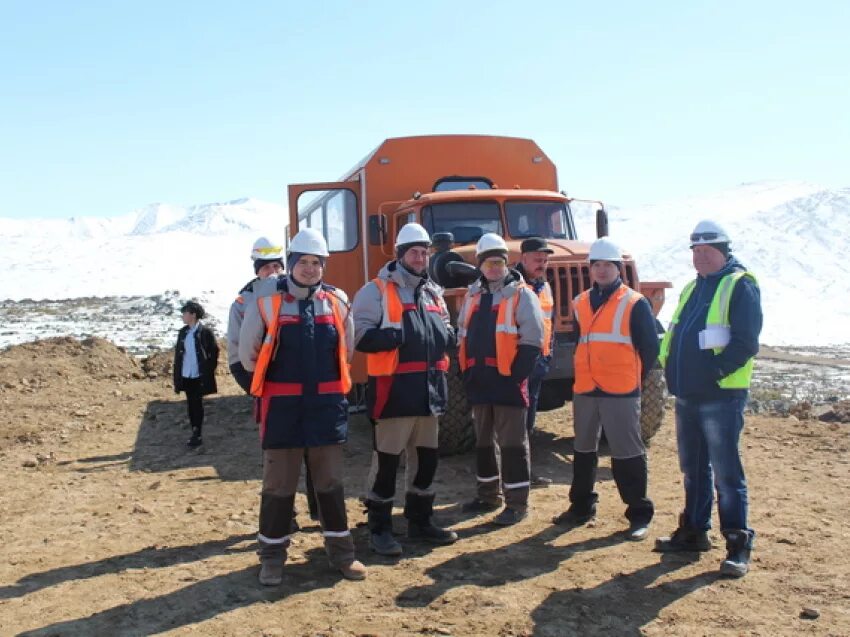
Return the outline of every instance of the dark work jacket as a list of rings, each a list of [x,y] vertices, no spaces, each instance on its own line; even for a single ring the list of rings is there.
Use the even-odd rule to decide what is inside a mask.
[[[502,376],[496,367],[483,364],[486,359],[494,359],[496,355],[495,331],[498,311],[498,305],[494,308],[493,303],[494,295],[488,291],[487,280],[481,277],[483,290],[480,296],[480,304],[469,320],[467,339],[467,357],[476,359],[477,363],[464,372],[463,376],[468,404],[473,405],[489,404],[506,406],[529,407],[528,378],[533,371],[542,348],[519,343],[516,357],[512,365],[512,376]],[[522,282],[522,276],[514,270],[510,270],[504,282],[505,286]],[[531,292],[525,291],[536,303],[536,298]]]
[[[206,395],[217,393],[217,386],[215,375],[219,354],[219,348],[213,331],[205,325],[201,324],[195,332],[195,346],[198,358],[198,363],[200,374],[202,394]],[[184,325],[179,331],[175,351],[173,377],[175,394],[184,390],[182,374],[183,359],[185,354],[185,338],[190,329],[188,325]]]
[[[757,353],[759,348],[759,336],[763,320],[759,288],[749,277],[743,277],[736,284],[730,300],[729,318],[731,327],[731,340],[720,354],[715,355],[712,349],[704,350],[699,348],[699,332],[705,329],[708,310],[720,280],[729,273],[746,269],[734,256],[730,256],[723,269],[706,277],[698,276],[695,287],[680,315],[671,337],[670,348],[665,368],[665,373],[668,389],[673,395],[691,400],[708,402],[728,400],[746,396],[747,389],[720,389],[718,380],[738,369]]]
[[[397,284],[399,296],[404,308],[401,334],[391,338],[383,328],[376,326],[366,331],[357,343],[356,349],[367,354],[398,349],[399,364],[413,362],[426,364],[426,371],[398,373],[379,377],[369,376],[367,388],[367,405],[371,419],[423,416],[439,416],[445,413],[448,397],[447,372],[434,368],[435,364],[443,359],[455,345],[455,330],[447,323],[448,312],[443,303],[440,289],[426,277],[422,278],[399,271],[398,261],[386,265],[378,275],[382,280],[390,280]],[[358,322],[358,299],[354,300],[353,311]],[[374,290],[362,290],[366,294],[377,292],[376,284],[369,282]],[[403,284],[415,282],[415,287]]]
[[[545,377],[549,371],[554,350],[555,336],[555,328],[554,324],[557,306],[557,301],[554,296],[554,290],[552,290],[553,301],[552,316],[550,318],[553,324],[550,341],[550,353],[547,357],[541,352],[537,359],[534,369],[531,374],[532,377]],[[546,281],[531,279],[524,269],[521,263],[516,265],[516,270],[522,275],[526,282],[533,290],[538,297]]]
[[[659,343],[655,319],[649,302],[644,296],[632,308],[629,323],[632,343],[641,360],[641,381],[643,381],[656,362],[659,354]],[[611,285],[604,288],[594,283],[590,291],[590,298],[591,308],[594,313],[610,298],[611,294],[621,286],[623,280],[619,277]],[[640,396],[641,390],[639,386],[635,391],[625,394],[610,394],[598,388],[592,391],[581,395],[607,397],[631,397]],[[576,322],[575,336],[577,341],[580,336],[580,325]]]
[[[277,286],[284,296],[284,303],[298,303],[298,319],[282,321],[279,327],[276,349],[267,369],[265,381],[275,383],[299,383],[303,386],[302,395],[294,396],[281,395],[262,398],[265,427],[262,442],[263,449],[313,447],[345,443],[348,435],[348,400],[342,393],[318,394],[318,383],[340,380],[340,374],[337,349],[340,335],[332,322],[317,322],[316,306],[320,305],[327,310],[330,301],[316,298],[323,295],[318,292],[303,300],[293,299],[288,293],[289,280],[281,279]],[[321,283],[321,292],[325,294],[335,293],[335,288]]]

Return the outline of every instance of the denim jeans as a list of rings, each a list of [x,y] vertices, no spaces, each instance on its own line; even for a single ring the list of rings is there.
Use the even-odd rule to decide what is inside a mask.
[[[684,476],[685,500],[684,518],[688,525],[701,530],[708,530],[711,526],[711,512],[713,500],[713,489],[717,490],[719,515],[721,530],[750,530],[747,525],[748,499],[746,480],[739,453],[739,438],[744,425],[743,412],[746,402],[746,396],[725,401],[699,402],[677,397],[675,410],[678,451],[681,470]]]

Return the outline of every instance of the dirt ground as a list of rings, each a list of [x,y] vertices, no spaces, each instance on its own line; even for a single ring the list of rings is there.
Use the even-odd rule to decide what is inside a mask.
[[[555,480],[553,488],[532,491],[530,519],[512,528],[493,527],[488,516],[468,517],[458,505],[473,494],[472,456],[444,458],[437,475],[439,516],[462,537],[454,546],[431,548],[401,540],[406,552],[398,562],[369,553],[362,509],[358,502],[369,460],[369,428],[363,417],[354,417],[346,450],[348,510],[360,559],[370,568],[366,582],[346,582],[328,568],[317,527],[309,520],[303,495],[298,500],[302,530],[296,536],[282,587],[259,587],[254,549],[260,473],[258,442],[248,400],[225,374],[220,377],[220,394],[207,400],[205,444],[200,451],[187,451],[188,424],[183,403],[170,389],[166,354],[144,366],[106,341],[59,339],[11,348],[0,355],[0,469],[4,478],[0,501],[0,635],[238,635],[321,636],[466,635],[496,636],[627,635],[850,635],[850,425],[750,416],[742,441],[751,492],[751,523],[758,533],[752,573],[740,580],[719,579],[716,570],[724,555],[718,531],[712,531],[715,548],[698,559],[653,553],[652,542],[625,543],[620,536],[625,524],[606,455],[600,463],[600,516],[594,525],[568,532],[550,522],[564,508],[571,474],[571,408],[543,414],[535,441],[535,469]],[[672,531],[683,498],[670,413],[650,449],[650,489],[658,510],[651,535]],[[396,509],[396,530],[405,530],[400,508]]]

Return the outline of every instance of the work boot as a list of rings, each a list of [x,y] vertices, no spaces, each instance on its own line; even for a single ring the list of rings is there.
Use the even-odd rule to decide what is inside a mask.
[[[422,539],[430,543],[443,545],[454,543],[458,538],[457,534],[453,531],[438,526],[433,523],[433,504],[435,496],[433,494],[427,495],[407,493],[404,514],[408,521],[408,538],[415,539]]]
[[[596,507],[594,503],[592,507],[586,510],[581,510],[572,505],[568,510],[553,518],[552,521],[555,524],[572,528],[585,525],[596,517]]]
[[[505,507],[498,515],[493,518],[492,522],[497,525],[502,526],[510,526],[518,523],[527,518],[528,514],[527,510],[522,511],[509,507]]]
[[[721,575],[738,578],[742,577],[747,574],[751,557],[752,541],[752,533],[746,530],[724,530],[723,533],[726,539],[727,556],[725,560],[721,563],[719,571]]]
[[[463,504],[462,508],[463,512],[486,513],[498,510],[502,505],[501,500],[490,501],[477,497]]]
[[[686,523],[684,515],[680,515],[678,528],[668,537],[661,537],[656,539],[655,550],[659,552],[702,552],[709,551],[712,547],[707,531],[693,528]]]
[[[401,544],[393,537],[391,513],[393,505],[393,501],[381,502],[371,500],[367,501],[368,511],[367,521],[370,532],[369,546],[376,554],[388,556],[400,556],[403,551]]]
[[[548,488],[553,482],[550,478],[538,475],[532,473],[530,479],[530,487],[535,489],[542,488]]]
[[[338,569],[345,579],[357,581],[366,579],[367,573],[367,569],[360,561],[356,560],[340,566]]]

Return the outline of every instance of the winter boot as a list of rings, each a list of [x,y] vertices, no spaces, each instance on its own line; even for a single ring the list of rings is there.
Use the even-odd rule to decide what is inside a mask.
[[[398,556],[402,554],[402,546],[394,539],[392,531],[392,511],[393,501],[381,502],[368,500],[368,524],[370,532],[369,546],[376,554],[390,556]]]
[[[455,532],[435,525],[432,519],[435,494],[424,495],[407,492],[404,513],[408,521],[408,537],[412,539],[420,539],[433,544],[452,544],[459,538]]]
[[[278,542],[270,542],[262,539],[258,539],[259,546],[257,553],[260,559],[260,570],[258,578],[260,584],[266,586],[276,586],[281,584],[283,575],[283,566],[285,562],[290,541],[288,537]]]
[[[726,539],[727,556],[725,560],[721,563],[719,571],[721,575],[738,578],[742,577],[748,573],[751,556],[753,533],[747,530],[724,530],[723,533]]]
[[[672,535],[667,537],[661,537],[656,539],[655,550],[659,552],[702,552],[709,551],[712,547],[707,531],[694,528],[689,526],[683,513],[679,517],[679,525]]]

